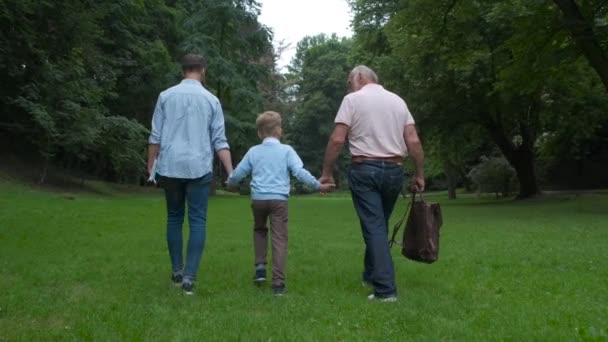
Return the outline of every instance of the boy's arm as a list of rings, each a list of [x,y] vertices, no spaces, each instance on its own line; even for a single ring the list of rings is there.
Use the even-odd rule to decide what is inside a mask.
[[[250,160],[250,149],[245,155],[237,167],[232,173],[229,177],[226,184],[230,187],[236,186],[241,181],[250,174],[252,170],[252,166]]]
[[[288,167],[292,175],[297,179],[305,184],[310,186],[316,190],[319,190],[321,186],[320,182],[313,176],[310,172],[303,168],[303,163],[302,161],[293,148],[289,147],[288,158]]]

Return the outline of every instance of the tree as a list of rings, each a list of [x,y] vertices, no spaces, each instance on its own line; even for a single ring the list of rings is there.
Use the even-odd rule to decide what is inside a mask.
[[[307,167],[312,170],[321,170],[323,162],[323,152],[334,126],[334,119],[343,97],[346,93],[346,80],[351,67],[348,60],[350,51],[350,41],[336,36],[317,35],[312,37],[307,37],[298,43],[296,54],[289,68],[290,73],[289,78],[293,81],[294,87],[295,112],[288,131],[288,138],[293,144]],[[346,154],[342,154],[342,161],[339,165],[340,175],[338,182],[344,179],[345,162]]]
[[[365,11],[356,12],[355,21],[376,23],[371,29],[381,30],[386,39],[374,40],[355,38],[356,44],[362,44],[360,50],[380,51],[383,55],[370,58],[381,67],[388,68],[389,72],[380,72],[392,81],[409,99],[422,127],[423,139],[425,128],[440,125],[447,134],[455,128],[477,126],[483,128],[515,170],[520,184],[519,197],[531,197],[538,193],[539,189],[535,166],[537,137],[545,130],[543,117],[549,115],[546,97],[553,92],[551,79],[562,78],[575,58],[568,37],[556,27],[556,15],[550,6],[538,6],[537,2],[506,1],[462,2],[450,0],[433,2],[423,1],[394,2],[358,0],[354,8],[374,8],[384,14],[372,12],[372,17],[382,20],[370,20]],[[365,3],[383,4],[374,7]],[[395,73],[398,67],[403,72]],[[578,115],[588,115],[582,111]],[[573,88],[566,87],[572,93]]]
[[[607,92],[608,90],[608,52],[605,47],[608,40],[608,17],[608,4],[604,1],[588,1],[586,4],[590,12],[587,17],[582,13],[581,9],[575,0],[552,0],[563,14],[564,22],[567,29],[571,34],[578,47],[587,59],[602,81]],[[604,34],[605,33],[603,42],[596,32],[596,26],[595,22],[602,22]]]
[[[109,2],[88,2],[79,0],[30,2],[7,0],[0,2],[0,131],[19,142],[18,146],[28,146],[42,157],[43,163],[40,181],[44,181],[47,168],[52,163],[89,172],[105,179],[135,181],[130,175],[144,171],[141,155],[146,145],[146,128],[150,123],[153,107],[159,92],[178,81],[181,75],[176,61],[187,52],[201,52],[209,58],[208,87],[218,95],[224,105],[229,138],[236,157],[255,141],[254,117],[261,110],[264,99],[259,88],[271,78],[273,67],[271,32],[257,21],[260,4],[251,0],[229,1],[150,0]]]

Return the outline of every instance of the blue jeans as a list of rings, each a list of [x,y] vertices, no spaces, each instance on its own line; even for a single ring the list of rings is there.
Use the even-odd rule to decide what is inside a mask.
[[[394,266],[388,241],[388,223],[404,181],[403,168],[401,164],[378,161],[367,161],[362,163],[352,163],[349,173],[349,182],[354,206],[359,217],[364,240],[366,245],[364,263],[363,280],[373,284],[375,293],[379,298],[397,294]]]
[[[167,210],[167,238],[169,253],[174,274],[183,271],[184,279],[195,280],[205,243],[208,201],[212,177],[210,173],[200,178],[194,179],[182,179],[165,177],[161,177],[161,184],[165,191]],[[187,248],[185,270],[183,260],[183,242],[182,231],[184,220],[186,200],[188,205],[189,238]]]

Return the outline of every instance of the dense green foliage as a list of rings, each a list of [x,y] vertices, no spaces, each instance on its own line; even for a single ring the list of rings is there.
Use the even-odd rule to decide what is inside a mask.
[[[349,60],[351,41],[333,36],[318,35],[313,37],[307,37],[298,44],[296,53],[289,71],[288,77],[291,81],[295,89],[293,118],[290,123],[288,139],[291,141],[303,160],[307,168],[318,173],[322,167],[324,153],[328,138],[334,128],[334,119],[346,88],[346,77],[350,69]],[[346,184],[344,172],[347,161],[347,151],[344,151],[338,167],[337,185]]]
[[[26,1],[4,0],[0,3],[0,72],[2,93],[0,99],[0,133],[15,146],[16,152],[37,154],[44,158],[42,180],[49,162],[84,170],[104,178],[134,182],[144,173],[143,158],[152,110],[159,92],[180,80],[180,70],[176,61],[187,52],[203,53],[209,61],[207,87],[219,97],[225,108],[228,133],[234,151],[238,155],[255,140],[252,124],[256,113],[262,109],[265,99],[259,90],[260,85],[270,81],[274,71],[274,61],[271,31],[258,22],[259,4],[251,0],[229,1],[168,1],[154,0],[98,2],[88,1]]]
[[[0,5],[0,142],[15,152],[37,157],[43,181],[49,163],[107,179],[135,183],[143,173],[143,160],[149,123],[156,97],[161,90],[176,83],[180,77],[177,61],[185,52],[198,52],[207,56],[209,63],[206,86],[220,98],[226,115],[227,133],[236,163],[256,140],[254,115],[264,110],[275,110],[284,114],[285,140],[296,148],[308,168],[316,175],[321,168],[325,144],[333,126],[333,120],[345,92],[348,70],[358,64],[368,64],[379,73],[382,85],[404,97],[415,117],[427,153],[426,174],[431,188],[449,188],[453,196],[458,185],[471,189],[470,171],[483,159],[502,155],[517,175],[520,197],[534,196],[539,190],[539,178],[564,165],[608,165],[608,2],[600,0],[579,1],[571,0],[486,0],[351,0],[354,36],[348,39],[325,35],[307,37],[297,44],[297,52],[286,74],[276,72],[277,49],[272,46],[272,32],[258,21],[261,6],[255,0],[176,0],[172,1],[152,0],[101,2],[74,0],[60,2],[1,0]],[[336,179],[345,187],[346,151],[338,164]],[[608,179],[600,177],[585,183],[607,186]],[[582,167],[572,167],[580,178],[586,174]],[[224,176],[216,165],[218,179]]]
[[[425,141],[431,142],[431,159],[440,159],[446,173],[459,168],[471,153],[477,151],[477,155],[488,154],[483,148],[489,141],[498,149],[516,171],[522,197],[533,196],[539,189],[535,163],[541,148],[545,158],[586,157],[583,150],[594,144],[607,144],[600,128],[608,123],[608,92],[585,55],[581,53],[562,19],[562,12],[550,1],[495,1],[353,0],[351,4],[355,13],[355,59],[359,62],[369,63],[378,70],[387,85],[406,97],[416,115]],[[591,1],[585,3],[585,14],[594,27],[599,46],[606,52],[608,40],[608,19],[605,2]]]
[[[364,247],[356,214],[347,195],[294,197],[290,201],[289,252],[287,272],[287,297],[273,299],[270,286],[259,288],[252,285],[253,259],[250,202],[245,196],[217,196],[210,201],[207,242],[198,276],[197,294],[185,296],[169,282],[170,268],[164,232],[164,198],[160,195],[105,195],[45,193],[0,181],[0,331],[4,340],[236,340],[385,341],[498,340],[577,340],[580,336],[606,340],[606,316],[608,261],[605,256],[608,195],[563,196],[539,200],[515,202],[464,196],[458,201],[447,202],[445,195],[428,197],[441,202],[445,220],[439,261],[431,266],[404,260],[393,247],[399,296],[398,303],[368,303],[360,280]],[[405,201],[399,202],[394,220],[405,210]]]

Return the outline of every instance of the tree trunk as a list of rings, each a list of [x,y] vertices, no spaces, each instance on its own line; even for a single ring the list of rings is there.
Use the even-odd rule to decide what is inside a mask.
[[[534,152],[529,150],[518,149],[515,154],[515,159],[511,164],[515,169],[519,183],[519,193],[518,198],[529,198],[538,195],[540,192],[536,175]]]
[[[444,172],[446,176],[448,191],[448,199],[452,200],[456,199],[456,193],[457,179],[455,167],[449,162],[447,162],[447,161],[443,163]]]
[[[603,50],[594,32],[591,20],[585,18],[574,0],[553,0],[564,16],[566,26],[577,45],[589,62],[592,67],[597,73],[602,81],[608,92],[608,57],[606,51]]]
[[[47,155],[44,159],[41,174],[39,180],[39,184],[44,184],[46,181],[46,177],[47,177],[50,160],[50,157],[48,156]]]
[[[518,198],[528,198],[533,197],[539,194],[540,190],[536,176],[535,165],[535,157],[531,135],[526,133],[529,129],[524,123],[520,122],[520,129],[522,133],[523,142],[520,146],[516,146],[507,136],[499,123],[487,116],[487,120],[484,124],[485,128],[489,131],[490,135],[509,163],[515,169],[519,184],[519,193]]]

